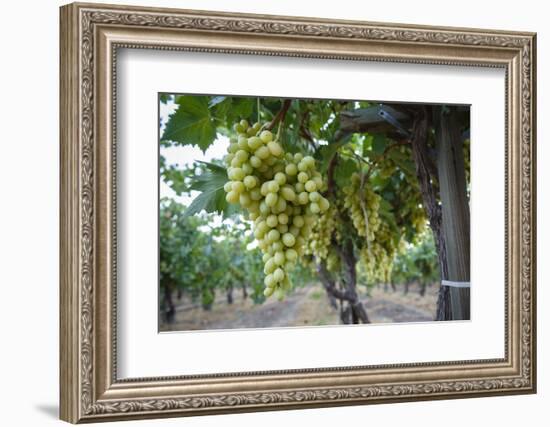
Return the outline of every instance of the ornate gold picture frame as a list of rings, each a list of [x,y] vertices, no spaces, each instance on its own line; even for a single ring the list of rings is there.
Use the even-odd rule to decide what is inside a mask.
[[[61,419],[72,423],[206,414],[485,396],[536,392],[536,216],[535,125],[536,39],[533,33],[433,27],[317,19],[88,4],[73,4],[61,7],[61,30],[60,133],[61,137],[60,348]],[[505,357],[499,359],[351,367],[320,368],[171,377],[119,379],[117,375],[116,214],[116,61],[118,48],[186,51],[349,60],[502,68],[505,72],[505,177],[506,194],[505,225]]]

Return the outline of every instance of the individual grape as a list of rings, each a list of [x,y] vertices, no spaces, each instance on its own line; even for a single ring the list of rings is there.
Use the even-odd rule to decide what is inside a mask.
[[[249,154],[246,150],[240,150],[235,153],[235,159],[239,160],[242,164],[243,163],[248,160]]]
[[[309,193],[309,199],[311,202],[318,203],[319,203],[321,199],[321,195],[318,192],[314,191]],[[246,185],[246,182],[245,183]]]
[[[296,241],[296,239],[293,234],[289,233],[285,233],[283,236],[282,240],[285,245],[289,247],[291,247],[295,245]]]
[[[269,192],[272,193],[276,193],[278,192],[280,187],[279,186],[278,182],[274,180],[267,183],[267,187]]]
[[[274,177],[275,182],[277,182],[279,186],[283,186],[286,182],[286,176],[285,174],[281,172],[277,172]]]
[[[273,288],[274,286],[277,282],[274,277],[273,273],[270,273],[269,275],[268,273],[264,279],[264,283],[267,288]]]
[[[278,219],[276,215],[271,215],[267,217],[266,222],[269,227],[274,228],[278,225]]]
[[[245,191],[245,185],[240,181],[234,181],[232,184],[232,190],[239,194],[240,194]]]
[[[298,163],[298,170],[302,172],[306,172],[308,168],[308,166],[303,160]]]
[[[298,215],[293,218],[293,225],[298,228],[300,228],[304,226],[305,222],[303,217],[299,215]]]
[[[297,258],[297,252],[293,249],[287,249],[285,253],[285,256],[288,261],[292,262],[296,260]]]
[[[286,165],[285,169],[285,173],[290,176],[295,176],[298,172],[297,166],[293,163],[290,163]]]
[[[238,140],[237,147],[239,150],[246,150],[248,147],[248,139],[245,137],[247,136],[239,136]]]
[[[283,153],[283,149],[282,148],[277,142],[273,141],[267,143],[267,147],[269,151],[273,156],[278,157]]]
[[[260,168],[262,165],[262,163],[261,159],[254,155],[252,156],[251,156],[249,160],[250,164],[253,168]]]
[[[245,175],[243,182],[246,187],[246,188],[251,189],[255,187],[256,185],[256,178],[250,175],[246,176]]]
[[[285,276],[284,272],[279,266],[273,273],[273,280],[276,282],[282,282]]]
[[[229,203],[237,203],[239,200],[239,194],[234,191],[230,191],[226,196],[226,201]]]
[[[253,136],[247,140],[247,144],[250,150],[254,151],[261,147],[263,144],[262,140],[260,138]]]
[[[249,162],[246,162],[241,165],[241,167],[242,169],[245,174],[246,175],[250,175],[253,173],[253,169]]]
[[[237,168],[241,166],[242,165],[242,161],[237,158],[234,155],[230,162],[231,166],[235,168]],[[228,159],[231,157],[229,156],[226,158]]]
[[[278,230],[274,229],[273,229],[269,231],[267,235],[268,241],[272,243],[279,240],[280,238],[280,234]]]
[[[267,206],[271,207],[275,206],[278,200],[278,198],[277,194],[273,193],[270,193],[266,195],[266,197],[265,202]]]
[[[321,212],[325,212],[329,209],[330,205],[329,201],[326,198],[322,197],[321,198],[319,201],[319,205],[321,210]]]
[[[323,186],[323,181],[321,176],[319,175],[313,177],[313,181],[315,182],[317,189],[318,190],[322,190]]]
[[[309,179],[309,175],[305,172],[300,172],[297,178],[300,183],[305,184]]]
[[[286,225],[287,224],[289,219],[287,214],[285,213],[280,213],[277,218],[278,223],[284,225]]]
[[[308,180],[304,185],[306,191],[311,193],[312,192],[316,191],[317,187],[314,181],[312,180]]]
[[[255,156],[260,159],[262,160],[266,160],[270,155],[270,151],[266,146],[262,146],[255,151]]]
[[[305,205],[309,202],[309,198],[308,193],[306,193],[305,191],[298,194],[298,201],[301,205]]]
[[[283,265],[285,261],[285,254],[281,251],[279,251],[275,253],[273,257],[274,263],[279,266]]]
[[[247,120],[246,119],[242,119],[239,123],[243,130],[243,132],[247,130],[249,126],[249,124]]]
[[[273,210],[274,210],[275,213],[280,213],[285,211],[287,206],[287,204],[283,197],[279,197],[281,198],[278,198],[277,202]]]
[[[240,168],[231,168],[229,172],[229,178],[235,181],[241,181],[244,177],[245,176],[244,171]]]
[[[305,156],[302,160],[307,166],[309,168],[313,169],[315,166],[315,161],[313,157],[309,156]]]
[[[293,202],[296,198],[296,194],[292,188],[293,187],[287,186],[286,186],[281,189],[281,196],[286,200],[290,202]]]
[[[261,141],[266,144],[272,141],[273,137],[272,133],[268,130],[265,130],[261,132],[260,137]]]
[[[233,139],[230,143],[227,150],[228,153],[235,154],[239,149],[238,143],[237,140]]]

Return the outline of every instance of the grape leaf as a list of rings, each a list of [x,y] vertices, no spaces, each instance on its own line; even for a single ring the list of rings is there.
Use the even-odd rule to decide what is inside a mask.
[[[199,213],[204,210],[209,213],[216,212],[221,214],[225,217],[229,216],[236,212],[237,208],[233,205],[229,205],[225,199],[226,194],[223,187],[228,180],[225,168],[219,165],[207,162],[199,162],[205,165],[207,169],[201,173],[191,177],[192,182],[190,188],[201,193],[191,202],[185,213],[185,217]]]
[[[340,187],[344,187],[348,185],[352,174],[357,171],[357,166],[356,162],[350,159],[340,158],[338,162],[337,166],[335,170],[335,177],[336,181]]]
[[[214,142],[216,135],[216,129],[213,123],[208,106],[208,101],[209,97],[201,96],[179,96],[177,102],[179,105],[178,109],[170,116],[162,137],[162,141],[171,141],[185,145],[196,145],[204,152]]]
[[[232,98],[233,102],[231,108],[232,117],[227,119],[234,119],[231,121],[235,121],[238,119],[248,119],[253,113],[255,106],[255,98]]]
[[[384,135],[380,134],[374,134],[373,137],[372,144],[372,148],[373,152],[377,155],[381,155],[383,152],[386,146],[386,138]]]
[[[373,135],[366,135],[364,139],[363,138],[362,151],[362,155],[364,158],[368,157],[370,149],[371,151],[374,138]]]
[[[328,168],[328,165],[334,154],[338,149],[349,142],[352,138],[352,134],[348,134],[341,138],[337,141],[331,142],[327,145],[321,146],[316,154],[320,152],[320,156],[316,156],[320,162],[320,170],[325,172]]]
[[[390,157],[395,163],[406,175],[411,176],[416,178],[416,170],[413,162],[410,156],[401,152],[395,149],[389,152]]]

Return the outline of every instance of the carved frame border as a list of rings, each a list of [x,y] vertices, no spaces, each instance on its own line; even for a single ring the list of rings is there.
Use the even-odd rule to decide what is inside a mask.
[[[536,392],[535,246],[536,227],[535,138],[535,62],[536,34],[512,32],[414,26],[360,22],[88,4],[73,4],[61,7],[61,36],[60,133],[61,137],[60,294],[60,350],[61,418],[74,423],[78,422],[296,408]],[[504,67],[507,75],[506,228],[506,346],[504,359],[305,370],[123,380],[116,379],[116,287],[111,284],[116,280],[116,193],[115,113],[116,91],[116,51],[118,47],[163,49],[417,63]],[[298,386],[289,387],[289,379]]]

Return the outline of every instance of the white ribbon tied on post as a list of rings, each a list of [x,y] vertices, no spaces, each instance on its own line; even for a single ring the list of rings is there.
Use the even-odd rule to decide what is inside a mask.
[[[470,282],[462,282],[456,281],[442,280],[441,284],[444,286],[460,288],[470,288]]]

